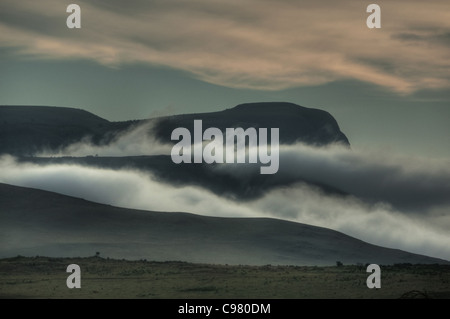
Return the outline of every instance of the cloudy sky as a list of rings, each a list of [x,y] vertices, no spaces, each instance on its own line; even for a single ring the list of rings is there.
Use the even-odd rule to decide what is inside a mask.
[[[13,104],[69,106],[86,109],[109,120],[139,119],[168,114],[213,111],[231,107],[244,102],[269,101],[285,101],[329,111],[336,119],[354,147],[361,149],[373,148],[386,152],[394,151],[423,157],[446,158],[450,157],[450,12],[447,0],[420,1],[377,1],[381,8],[381,29],[368,29],[366,23],[368,2],[351,0],[335,1],[328,0],[316,1],[284,0],[212,1],[206,0],[180,1],[108,0],[83,1],[40,0],[1,0],[0,5],[0,105]],[[66,6],[74,1],[81,6],[81,29],[67,29],[66,24]]]

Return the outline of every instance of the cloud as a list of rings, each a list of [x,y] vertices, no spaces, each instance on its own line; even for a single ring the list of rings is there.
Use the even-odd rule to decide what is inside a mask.
[[[347,152],[332,149],[314,151],[301,148],[296,154],[292,149],[284,150],[283,156],[295,161],[299,161],[298,165],[282,165],[280,178],[285,178],[282,174],[294,174],[302,167],[300,174],[310,170],[313,175],[328,181],[338,181],[339,186],[353,187],[352,191],[365,193],[371,190],[375,193],[379,192],[380,198],[371,202],[355,196],[343,196],[323,192],[318,188],[301,182],[267,190],[263,195],[253,199],[244,201],[224,197],[214,194],[204,187],[189,185],[172,185],[156,178],[150,172],[130,169],[114,170],[63,164],[54,165],[38,165],[27,163],[18,163],[11,157],[0,158],[0,182],[43,189],[116,206],[167,212],[188,212],[210,216],[235,217],[271,217],[331,228],[371,243],[441,258],[450,259],[450,249],[448,245],[450,238],[450,217],[447,212],[450,207],[448,200],[432,206],[433,196],[429,201],[412,197],[410,199],[423,204],[422,211],[411,214],[407,206],[398,208],[382,200],[386,192],[392,192],[391,197],[399,196],[399,202],[407,201],[403,196],[404,190],[398,190],[396,182],[413,190],[416,187],[425,191],[424,199],[440,187],[448,187],[448,171],[442,163],[436,163],[435,167],[424,166],[420,160],[398,161],[395,157],[369,154],[351,155]],[[224,174],[239,174],[243,181],[247,178],[245,165],[241,165],[232,170],[230,166],[225,165],[220,168]],[[385,190],[378,189],[380,181],[384,179],[391,174],[393,183],[386,179]],[[424,180],[422,185],[415,185],[420,179]],[[309,152],[300,159],[299,154]],[[329,156],[325,159],[327,151]]]
[[[285,174],[296,174],[308,181],[328,185],[371,202],[381,202],[388,203],[401,209],[417,211],[435,206],[450,204],[450,171],[447,160],[438,160],[414,158],[392,154],[380,154],[374,151],[363,152],[355,150],[351,151],[341,148],[320,149],[296,145],[282,152],[282,163]]]
[[[166,66],[186,71],[204,81],[229,87],[276,90],[308,85],[317,85],[339,80],[353,79],[378,85],[400,93],[409,93],[422,89],[449,88],[450,78],[448,67],[450,22],[446,14],[448,5],[446,0],[436,0],[431,4],[417,0],[406,3],[379,0],[382,12],[382,29],[373,30],[366,28],[366,4],[350,0],[340,1],[278,1],[260,0],[236,1],[134,1],[125,8],[120,1],[77,1],[82,9],[82,29],[70,30],[65,27],[66,7],[71,1],[46,0],[37,2],[30,0],[17,1],[5,0],[0,5],[0,38],[2,46],[16,49],[17,54],[34,58],[53,59],[89,59],[115,68],[128,63],[143,63]]]
[[[342,193],[354,196],[368,203],[382,203],[410,213],[418,214],[429,209],[450,205],[450,172],[448,160],[439,160],[415,158],[392,154],[383,154],[376,151],[365,151],[351,150],[338,146],[333,146],[317,148],[300,144],[280,146],[280,167],[278,173],[264,181],[266,189],[271,189],[280,185],[288,185],[298,182],[306,182],[311,184],[323,186],[338,193]],[[216,171],[222,174],[228,174],[238,178],[241,182],[250,184],[256,173],[254,166],[236,164],[234,165],[224,165],[215,167]],[[252,187],[261,187],[256,184]]]
[[[46,150],[36,155],[41,157],[60,156],[72,156],[76,157],[93,156],[93,155],[106,157],[109,156],[129,156],[152,155],[170,154],[171,145],[160,143],[151,133],[157,121],[145,121],[132,126],[127,130],[115,136],[113,140],[106,143],[101,143],[101,145],[92,141],[90,136],[85,137],[79,141],[59,150]]]
[[[159,178],[167,183],[176,183],[182,185],[196,185],[211,190],[216,194],[229,195],[240,200],[254,199],[273,189],[299,183],[306,183],[319,186],[334,193],[350,195],[371,204],[381,203],[412,214],[420,214],[431,209],[437,210],[450,205],[450,171],[447,160],[412,157],[390,153],[389,157],[377,151],[365,151],[351,150],[338,145],[318,148],[301,144],[281,145],[279,153],[279,172],[270,176],[260,176],[261,163],[251,164],[228,164],[207,166],[206,170],[184,171],[183,177],[177,177],[176,173],[183,169],[169,172],[176,167],[164,166],[148,167]],[[173,145],[160,143],[152,133],[155,122],[144,122],[122,133],[107,145],[96,145],[87,138],[56,152],[44,152],[38,156],[66,156],[79,157],[95,155],[103,157],[114,156],[167,155],[168,164],[172,164],[169,156]],[[226,177],[225,182],[216,182],[211,176],[220,178]],[[198,174],[208,174],[209,178],[200,179]],[[212,175],[208,172],[208,168],[212,171]]]

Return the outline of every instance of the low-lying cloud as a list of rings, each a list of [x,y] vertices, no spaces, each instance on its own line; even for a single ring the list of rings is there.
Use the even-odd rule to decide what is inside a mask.
[[[353,195],[370,203],[382,203],[391,205],[397,208],[420,214],[424,210],[436,207],[450,205],[450,168],[448,161],[440,160],[413,158],[402,155],[388,154],[383,154],[373,151],[362,152],[357,150],[351,150],[337,146],[317,148],[298,144],[291,146],[284,145],[280,147],[280,168],[273,182],[279,185],[300,181],[326,186],[347,194]],[[245,181],[246,178],[252,178],[255,170],[238,164],[231,166],[223,166],[216,168],[221,172],[225,171]]]
[[[450,204],[445,195],[449,188],[450,175],[447,163],[395,157],[391,155],[360,153],[337,148],[319,149],[296,145],[282,148],[280,170],[276,178],[285,179],[289,175],[298,175],[305,179],[331,184],[348,192],[348,196],[326,193],[319,188],[299,181],[295,183],[268,189],[262,196],[249,200],[230,199],[210,192],[207,188],[189,185],[175,186],[155,178],[151,172],[131,169],[115,170],[64,164],[40,165],[16,162],[12,157],[0,158],[0,182],[52,191],[116,206],[167,212],[189,212],[203,215],[229,217],[271,217],[331,228],[374,244],[400,249],[450,260],[450,217],[448,213]],[[238,174],[243,181],[251,175],[245,164],[216,166],[221,174]]]
[[[94,143],[91,137],[87,136],[81,140],[68,146],[58,150],[45,150],[37,154],[37,156],[49,157],[50,156],[71,156],[75,157],[92,156],[128,156],[153,155],[170,154],[171,149],[171,145],[160,143],[152,132],[156,121],[151,122],[145,121],[144,122],[131,126],[128,130],[121,132],[111,141],[103,143]]]
[[[266,190],[281,185],[288,185],[298,182],[305,182],[330,188],[342,193],[352,195],[371,204],[382,203],[412,213],[420,214],[424,211],[431,209],[437,210],[450,204],[450,168],[448,161],[428,158],[414,158],[402,155],[390,154],[385,154],[375,151],[364,151],[352,150],[336,145],[318,148],[300,144],[293,145],[281,145],[279,151],[279,171],[273,176],[267,178],[264,186]],[[121,133],[110,143],[103,145],[97,145],[88,138],[68,146],[62,150],[44,152],[39,156],[68,156],[79,157],[97,155],[101,157],[112,156],[170,155],[173,144],[165,144],[160,142],[152,132],[154,128],[155,122],[144,122],[129,128],[127,131]],[[257,165],[235,164],[228,164],[211,167],[218,174],[232,175],[242,183],[257,188],[263,187],[251,181],[258,172]],[[224,186],[224,192],[234,192]],[[205,141],[203,147],[207,144],[212,142]],[[236,194],[242,199],[244,195]],[[247,154],[246,163],[249,163]],[[188,185],[191,181],[185,181]]]

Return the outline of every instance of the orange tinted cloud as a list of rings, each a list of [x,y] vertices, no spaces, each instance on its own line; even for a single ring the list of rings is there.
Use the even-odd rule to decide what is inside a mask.
[[[380,1],[382,29],[368,29],[366,25],[366,3],[350,0],[298,1],[284,0],[212,1],[208,0],[186,1],[129,1],[107,0],[94,2],[81,0],[77,2],[82,8],[82,29],[69,30],[64,23],[68,15],[65,10],[70,1],[48,0],[37,1],[29,0],[4,0],[0,5],[0,41],[2,47],[15,48],[19,54],[44,59],[90,59],[115,68],[128,63],[144,63],[167,66],[189,72],[199,79],[216,84],[231,87],[275,90],[307,85],[318,85],[337,80],[349,79],[367,82],[401,93],[410,93],[420,89],[450,88],[450,18],[447,0],[424,1],[412,0],[405,2]]]

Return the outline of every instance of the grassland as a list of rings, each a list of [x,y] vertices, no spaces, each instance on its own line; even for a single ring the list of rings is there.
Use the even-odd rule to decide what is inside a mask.
[[[135,261],[104,259],[99,257],[75,258],[19,257],[0,260],[0,298],[48,298],[52,299],[99,298],[107,299],[120,298],[208,299],[230,298],[271,299],[334,298],[394,298],[407,297],[450,298],[450,265],[406,265],[381,266],[381,289],[369,289],[366,285],[366,279],[369,274],[363,265],[348,265],[328,267],[294,266],[258,266],[195,264],[180,262],[167,262]],[[66,280],[69,275],[66,271],[68,264],[78,264],[81,269],[81,289],[69,289],[66,284]]]

